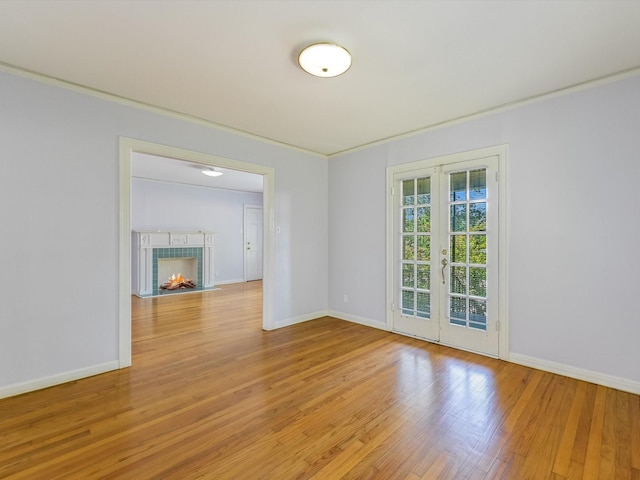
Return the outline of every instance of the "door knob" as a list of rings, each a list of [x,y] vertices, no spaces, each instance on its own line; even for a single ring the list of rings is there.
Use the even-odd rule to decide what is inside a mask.
[[[442,283],[445,284],[445,269],[448,264],[448,260],[445,258],[444,257],[441,261],[442,267],[441,274],[442,272]]]

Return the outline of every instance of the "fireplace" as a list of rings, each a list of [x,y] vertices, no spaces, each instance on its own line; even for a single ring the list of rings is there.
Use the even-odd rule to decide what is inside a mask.
[[[148,231],[132,231],[132,292],[141,297],[149,297],[172,293],[183,293],[189,291],[197,291],[215,288],[213,276],[213,232],[178,232]],[[181,288],[160,288],[171,281],[171,277],[175,279],[181,274],[185,281]]]
[[[185,247],[181,248],[153,248],[153,263],[152,267],[153,283],[153,294],[156,295],[168,293],[178,293],[183,290],[202,290],[202,247]],[[186,285],[195,284],[184,288],[161,288],[168,282],[175,281],[177,276],[183,277]]]

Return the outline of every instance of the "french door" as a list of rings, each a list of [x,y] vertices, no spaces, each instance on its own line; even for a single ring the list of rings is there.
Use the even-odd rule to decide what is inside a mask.
[[[497,356],[499,352],[499,306],[498,302],[499,282],[498,251],[499,245],[498,182],[499,156],[491,156],[413,170],[399,171],[393,174],[392,202],[393,270],[392,329],[398,332],[464,349]]]

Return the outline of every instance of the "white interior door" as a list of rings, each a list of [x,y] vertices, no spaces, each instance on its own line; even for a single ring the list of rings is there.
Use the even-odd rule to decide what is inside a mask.
[[[394,173],[393,178],[393,279],[392,326],[394,331],[468,350],[494,355],[499,354],[499,308],[498,297],[499,273],[498,156],[477,159]]]
[[[244,213],[244,254],[245,276],[245,281],[250,281],[262,279],[263,251],[262,241],[263,237],[263,207],[245,206]]]

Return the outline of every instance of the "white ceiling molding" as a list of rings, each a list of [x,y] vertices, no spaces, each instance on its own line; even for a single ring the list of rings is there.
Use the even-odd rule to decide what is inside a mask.
[[[457,1],[402,2],[383,0],[374,2],[358,0],[330,2],[310,0],[304,2],[268,1],[165,2],[111,1],[74,2],[64,1],[0,1],[0,63],[34,74],[125,102],[129,102],[277,144],[329,156],[490,112],[630,72],[636,75],[640,64],[640,2],[582,1],[569,2]],[[316,78],[301,70],[296,60],[302,46],[326,40],[347,46],[354,60],[348,72],[333,78]]]

